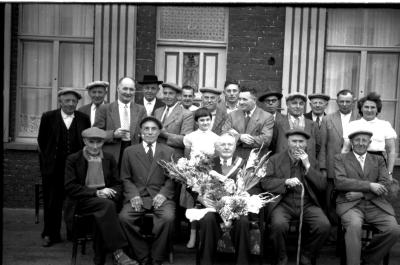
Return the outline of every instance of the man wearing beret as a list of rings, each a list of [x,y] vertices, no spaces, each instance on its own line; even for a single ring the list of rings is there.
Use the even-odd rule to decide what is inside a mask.
[[[93,125],[95,120],[96,112],[100,105],[104,103],[105,96],[107,95],[107,90],[109,86],[109,83],[105,81],[95,81],[90,83],[85,87],[88,92],[89,97],[91,98],[92,102],[79,108],[78,111],[82,112],[89,116],[90,117],[91,125]]]
[[[138,265],[138,263],[132,260],[121,250],[129,245],[128,244],[119,222],[116,206],[122,194],[122,186],[119,177],[117,164],[112,155],[101,151],[106,137],[106,132],[96,127],[92,127],[83,131],[82,135],[85,146],[82,150],[68,156],[66,163],[65,176],[65,189],[68,196],[74,203],[74,212],[86,215],[92,215],[94,219],[95,230],[93,243],[95,255],[94,260],[94,264],[99,265],[104,265],[107,251],[112,251],[117,265]]]
[[[316,122],[319,128],[321,127],[322,119],[326,114],[325,111],[328,105],[330,98],[329,96],[324,94],[318,93],[310,95],[309,94],[308,99],[311,101],[309,102],[311,109],[311,111],[305,114],[304,115],[305,118],[313,121]]]
[[[166,144],[171,147],[175,149],[177,156],[183,156],[184,150],[183,137],[193,131],[194,127],[194,122],[193,113],[182,106],[178,100],[182,92],[182,88],[177,85],[172,83],[162,83],[163,91],[163,99],[165,106],[157,109],[154,113],[154,117],[161,121],[163,126],[160,133],[159,141]]]
[[[175,217],[175,204],[173,200],[174,194],[174,181],[169,178],[158,163],[159,160],[170,161],[174,154],[174,149],[162,143],[156,142],[161,133],[162,125],[160,121],[152,116],[143,119],[140,123],[142,143],[128,147],[125,151],[122,162],[121,173],[121,180],[123,181],[124,199],[124,205],[119,217],[129,243],[137,260],[142,264],[162,264],[169,246]],[[146,213],[154,213],[152,234],[154,235],[154,240],[150,248],[140,232],[140,227],[137,222]]]
[[[146,109],[142,106],[134,103],[135,87],[135,81],[129,77],[124,77],[119,80],[117,89],[118,95],[118,100],[110,104],[101,105],[96,114],[94,126],[106,131],[107,135],[106,141],[103,147],[103,150],[112,154],[118,163],[120,168],[123,151],[125,148],[133,144],[139,143],[140,138],[139,135],[140,130],[139,125],[140,121],[146,116]]]
[[[278,110],[280,103],[280,101],[283,96],[280,92],[274,91],[269,91],[262,95],[258,98],[259,102],[264,103],[264,110],[273,115],[274,121],[280,120],[283,119],[283,116]]]
[[[219,89],[212,87],[204,87],[199,89],[202,94],[202,107],[204,107],[208,109],[211,113],[212,117],[211,124],[211,131],[218,135],[220,135],[222,131],[222,127],[225,122],[227,118],[227,111],[224,105],[218,104],[222,91]]]
[[[53,244],[61,241],[60,231],[61,227],[63,201],[64,199],[64,177],[65,161],[68,155],[76,152],[82,149],[83,145],[83,141],[81,135],[82,131],[90,126],[90,119],[86,114],[76,111],[76,107],[81,96],[75,89],[65,89],[58,92],[58,100],[60,105],[60,109],[53,110],[45,113],[42,115],[37,139],[39,148],[40,167],[42,179],[42,183],[44,206],[44,228],[42,234],[43,241],[42,245],[47,248]]]
[[[301,247],[300,264],[305,265],[309,265],[328,236],[330,229],[330,224],[328,219],[322,210],[317,194],[323,191],[326,187],[326,179],[321,175],[315,158],[310,156],[306,153],[307,141],[311,136],[305,131],[297,128],[298,129],[290,129],[285,132],[288,149],[272,156],[269,160],[266,170],[266,176],[262,179],[261,184],[264,190],[272,193],[281,195],[277,200],[267,205],[267,220],[271,221],[270,235],[274,252],[276,256],[273,264],[284,265],[288,264],[288,259],[286,249],[286,242],[289,225],[290,220],[301,218],[301,211],[303,208],[303,227],[309,231],[302,231],[303,238]]]
[[[384,159],[378,155],[367,153],[368,146],[371,142],[372,132],[367,128],[356,128],[349,135],[353,151],[348,153],[338,154],[335,158],[335,187],[338,192],[336,203],[336,210],[341,219],[341,222],[345,230],[346,259],[348,265],[359,265],[361,258],[361,243],[362,225],[365,223],[371,224],[379,230],[379,233],[374,234],[371,241],[365,250],[362,264],[368,265],[381,264],[384,256],[389,252],[391,248],[400,238],[400,227],[396,221],[394,209],[386,199],[388,194],[391,182]]]
[[[142,81],[138,81],[139,84],[142,85],[142,91],[143,95],[141,96],[136,96],[134,101],[138,104],[142,105],[146,108],[147,116],[153,116],[156,109],[164,106],[165,105],[162,101],[156,97],[160,89],[159,90],[159,85],[163,83],[162,81],[159,81],[157,76],[155,75],[144,75]]]

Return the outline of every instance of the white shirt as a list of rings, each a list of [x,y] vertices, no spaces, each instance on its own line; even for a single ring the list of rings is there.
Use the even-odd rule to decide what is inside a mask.
[[[226,166],[231,166],[232,164],[232,157],[228,159],[226,159]],[[221,156],[220,159],[220,164],[223,165],[223,163],[225,159],[224,160]]]
[[[96,106],[93,102],[91,105],[90,119],[91,125],[92,127],[95,121],[95,116],[97,107]]]
[[[198,109],[200,108],[194,105],[192,105],[187,109],[193,112],[197,110]]]
[[[319,116],[317,115],[315,115],[312,111],[312,118],[314,122],[317,122],[317,117],[319,117],[320,121],[319,119],[319,124],[317,125],[321,125],[322,121],[322,120],[324,116],[323,114]]]
[[[364,167],[366,156],[367,153],[366,153],[362,155],[360,155],[356,153],[353,150],[353,153],[359,162],[362,169],[364,170]]]
[[[122,126],[123,123],[124,125],[124,121],[122,120],[124,116],[125,106],[127,107],[128,111],[128,121],[126,121],[130,124],[131,117],[130,116],[130,110],[131,102],[130,102],[126,104],[118,100],[119,114],[121,126]],[[128,130],[131,128],[127,127],[129,128],[122,128]]]
[[[216,113],[217,113],[216,108],[215,110],[211,112],[212,117],[211,121],[210,128],[214,128],[213,127],[215,121]]]
[[[146,98],[143,98],[143,102],[145,109],[146,107],[147,116],[151,116],[151,114],[154,108],[156,102],[156,98],[155,98],[151,101],[147,101]]]
[[[256,108],[256,106],[250,111],[248,116],[251,117],[253,114]],[[246,113],[245,111],[245,115],[246,117]]]
[[[190,155],[201,152],[205,154],[210,156],[214,155],[215,151],[215,144],[218,140],[219,136],[210,130],[204,131],[199,130],[201,129],[197,129],[197,130],[188,134],[184,136],[183,141],[184,144],[186,148],[190,148],[191,149],[191,153]]]
[[[298,117],[299,125],[298,123],[299,127],[300,127],[304,129],[305,127],[305,119],[303,115],[302,115]],[[290,129],[293,129],[292,126],[295,122],[296,118],[293,116],[289,114],[288,113]]]
[[[145,153],[147,153],[149,149],[148,144],[147,142],[143,141],[142,144],[145,150]],[[151,145],[152,150],[153,154],[153,158],[154,157],[156,148],[156,142],[153,142]]]
[[[347,113],[349,114],[344,114],[340,112],[341,119],[343,132],[348,129],[348,127],[347,129],[349,122],[350,124],[350,120],[352,113],[353,112]]]
[[[63,120],[64,124],[66,125],[67,129],[69,129],[72,122],[74,118],[74,113],[70,115],[66,114],[61,108],[61,113]]]
[[[226,108],[227,114],[228,114],[234,111],[238,110],[238,103],[237,103],[234,108],[230,108],[229,105],[226,104],[226,106],[225,104]]]

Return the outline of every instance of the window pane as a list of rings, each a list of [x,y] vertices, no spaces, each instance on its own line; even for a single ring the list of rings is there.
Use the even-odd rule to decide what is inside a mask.
[[[378,115],[379,119],[385,120],[390,122],[393,128],[395,128],[395,118],[396,102],[385,102],[383,101],[381,113]]]
[[[327,34],[327,45],[361,45],[363,38],[363,11],[360,9],[328,9]]]
[[[44,87],[51,87],[53,66],[52,65],[53,56],[52,49],[53,47],[51,43],[41,42],[23,42],[22,59],[22,80],[21,85],[25,86]]]
[[[60,29],[59,34],[62,35],[76,36],[93,37],[94,19],[94,10],[93,6],[89,5],[60,5],[59,11],[60,17]]]
[[[368,41],[368,45],[379,46],[400,46],[400,28],[399,30],[400,22],[400,9],[380,9],[376,10],[368,9],[368,22],[367,31]]]
[[[21,4],[22,10],[20,14],[22,17],[22,22],[20,28],[20,34],[41,35],[56,35],[55,27],[56,23],[55,24],[57,5],[51,4]]]

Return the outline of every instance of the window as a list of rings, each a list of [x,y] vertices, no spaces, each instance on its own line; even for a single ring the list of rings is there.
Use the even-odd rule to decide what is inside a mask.
[[[18,53],[17,117],[16,140],[20,141],[35,142],[42,113],[49,110],[57,108],[57,90],[65,88],[74,88],[80,90],[83,97],[79,105],[86,104],[90,100],[84,90],[85,85],[93,79],[93,53],[94,9],[93,5],[53,4],[20,4],[18,38],[19,42]]]

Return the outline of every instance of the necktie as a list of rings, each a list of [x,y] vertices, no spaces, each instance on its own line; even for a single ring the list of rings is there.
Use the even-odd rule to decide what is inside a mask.
[[[359,160],[360,165],[363,170],[364,167],[364,157],[363,156],[359,156],[358,160]]]
[[[227,166],[227,160],[225,158],[223,161],[223,165],[226,166]]]
[[[125,103],[123,110],[123,114],[121,128],[128,130],[130,129],[130,124],[128,112],[128,107]]]
[[[316,122],[318,126],[319,128],[320,126],[320,118],[321,117],[317,116]]]
[[[147,115],[150,116],[151,116],[152,110],[152,105],[149,101],[147,104]]]
[[[250,118],[250,112],[245,112],[245,129],[247,129],[247,126],[249,122]]]
[[[167,105],[165,111],[161,120],[162,123],[164,123],[168,115],[169,109],[169,108]]]
[[[293,128],[292,129],[300,127],[299,126],[300,122],[298,117],[295,117],[295,119],[293,123]]]
[[[150,162],[154,161],[153,160],[153,155],[152,144],[148,144],[147,147],[148,147],[147,156]]]

